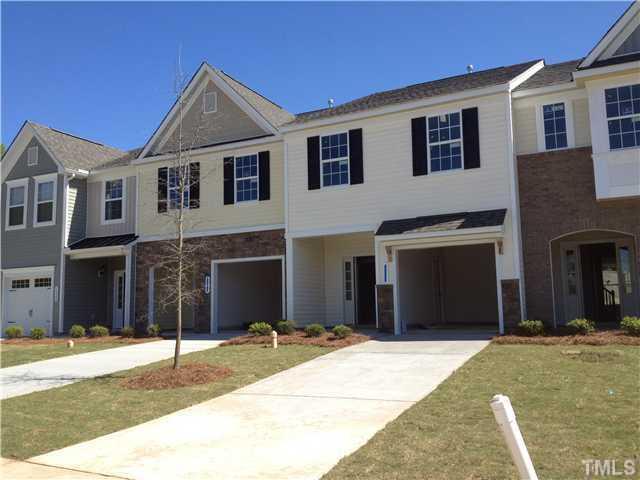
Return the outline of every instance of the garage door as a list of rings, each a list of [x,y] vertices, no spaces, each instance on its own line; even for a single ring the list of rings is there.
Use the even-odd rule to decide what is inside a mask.
[[[38,275],[36,276],[12,277],[5,279],[5,313],[2,324],[3,332],[8,326],[17,325],[22,326],[25,336],[29,334],[33,327],[42,327],[48,335],[51,331],[53,291],[53,280],[51,275]]]

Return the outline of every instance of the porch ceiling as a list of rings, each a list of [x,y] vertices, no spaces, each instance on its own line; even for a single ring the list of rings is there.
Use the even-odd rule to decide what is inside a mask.
[[[379,236],[443,232],[492,227],[498,227],[503,225],[507,209],[496,209],[494,210],[489,210],[470,212],[462,212],[438,215],[425,216],[410,218],[390,220],[382,222],[375,235]]]

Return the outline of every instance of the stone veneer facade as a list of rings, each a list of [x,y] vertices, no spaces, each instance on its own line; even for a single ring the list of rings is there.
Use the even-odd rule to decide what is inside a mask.
[[[629,234],[634,237],[636,272],[640,271],[639,241],[640,237],[640,198],[596,201],[594,173],[590,147],[518,156],[518,172],[527,312],[529,319],[539,319],[549,323],[553,322],[553,309],[552,276],[550,252],[550,242],[557,237],[579,231],[598,230],[612,230]]]
[[[196,278],[201,279],[207,274],[211,274],[211,261],[221,259],[257,257],[285,255],[285,248],[284,229],[192,238],[185,241],[204,243],[203,248],[208,254],[201,257],[197,267]],[[159,242],[142,242],[137,244],[136,267],[136,284],[135,313],[136,323],[142,323],[146,324],[148,311],[148,289],[149,269],[160,262],[158,255],[163,249],[157,248]],[[203,295],[203,301],[195,307],[194,316],[194,327],[197,332],[210,332],[210,295]]]

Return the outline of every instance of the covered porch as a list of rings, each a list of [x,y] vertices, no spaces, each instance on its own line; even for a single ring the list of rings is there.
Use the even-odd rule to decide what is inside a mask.
[[[86,238],[69,246],[65,251],[63,298],[63,317],[60,322],[59,333],[66,333],[72,325],[79,324],[88,327],[98,324],[106,327],[115,332],[126,326],[130,326],[133,316],[134,262],[136,236],[132,234],[103,237]]]

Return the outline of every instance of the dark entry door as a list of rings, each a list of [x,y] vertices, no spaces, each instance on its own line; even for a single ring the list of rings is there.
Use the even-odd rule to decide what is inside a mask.
[[[356,298],[357,302],[356,307],[356,321],[358,325],[366,325],[375,326],[376,321],[375,316],[375,258],[372,256],[356,257]]]
[[[582,244],[580,250],[583,286],[584,308],[585,317],[593,320],[598,323],[607,322],[616,322],[620,320],[620,296],[615,245],[614,243]]]

